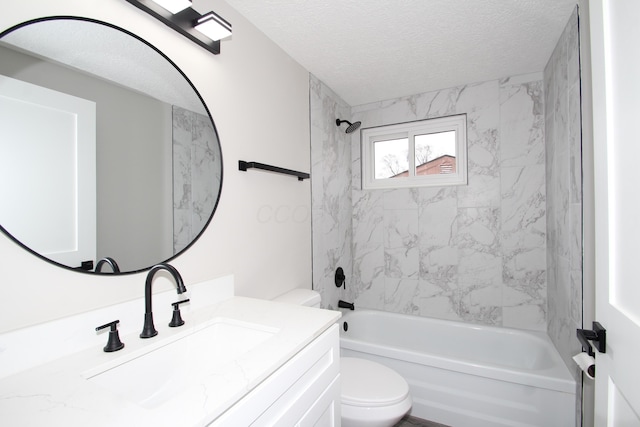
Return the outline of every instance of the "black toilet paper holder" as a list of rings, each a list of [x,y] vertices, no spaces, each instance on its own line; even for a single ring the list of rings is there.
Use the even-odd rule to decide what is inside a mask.
[[[586,348],[589,356],[595,357],[595,352],[593,351],[591,343],[588,341],[593,341],[599,353],[606,353],[606,329],[598,322],[594,321],[592,324],[593,330],[581,329],[577,329],[577,336],[584,349]]]

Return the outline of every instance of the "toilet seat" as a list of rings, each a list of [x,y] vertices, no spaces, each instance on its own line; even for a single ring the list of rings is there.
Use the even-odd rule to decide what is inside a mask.
[[[383,365],[365,359],[341,357],[341,372],[342,390],[341,401],[343,405],[363,407],[381,407],[395,405],[407,399],[409,392],[408,384],[399,374]]]

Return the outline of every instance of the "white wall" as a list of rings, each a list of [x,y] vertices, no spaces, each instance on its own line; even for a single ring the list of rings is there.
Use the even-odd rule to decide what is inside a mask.
[[[221,44],[222,53],[215,57],[123,0],[103,0],[96,2],[81,0],[29,0],[13,4],[0,15],[0,28],[4,29],[26,20],[52,15],[76,15],[102,20],[136,33],[160,49],[187,74],[208,105],[218,131],[223,151],[224,171],[222,195],[215,217],[203,235],[188,251],[173,261],[187,284],[235,273],[236,295],[270,298],[295,287],[311,287],[310,185],[308,180],[300,182],[290,177],[253,171],[241,172],[237,169],[238,160],[258,161],[304,171],[310,169],[308,73],[224,2],[215,0],[200,0],[194,5],[202,12],[214,10],[233,24],[234,36]],[[89,275],[61,269],[41,260],[19,247],[4,235],[0,235],[0,286],[6,302],[0,315],[0,332],[81,312],[142,296],[145,274],[114,277]],[[172,286],[159,277],[155,290]]]

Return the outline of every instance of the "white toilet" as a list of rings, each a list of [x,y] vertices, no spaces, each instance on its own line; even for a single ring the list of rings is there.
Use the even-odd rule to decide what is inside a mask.
[[[408,385],[405,379],[396,372],[385,366],[366,359],[347,357],[341,357],[341,421],[343,427],[391,427],[399,421],[410,410],[412,403]],[[304,289],[295,289],[275,299],[275,301],[296,304],[313,307],[319,307],[321,300],[320,295],[316,291]]]

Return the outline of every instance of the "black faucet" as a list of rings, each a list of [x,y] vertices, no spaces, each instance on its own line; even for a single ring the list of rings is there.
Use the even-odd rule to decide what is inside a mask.
[[[152,308],[152,283],[154,275],[161,270],[167,270],[172,276],[176,284],[178,295],[187,291],[181,276],[175,268],[169,264],[165,263],[155,265],[151,268],[147,276],[145,284],[145,314],[143,330],[140,335],[140,338],[149,338],[154,336],[158,333],[154,326]]]
[[[113,273],[120,273],[120,270],[118,265],[114,259],[110,257],[104,257],[98,261],[96,265],[95,270],[96,273],[101,272],[101,269],[104,264],[108,264],[112,267]]]
[[[349,303],[342,300],[339,300],[338,305],[339,308],[344,308],[352,310],[356,309],[355,308],[353,303]]]

